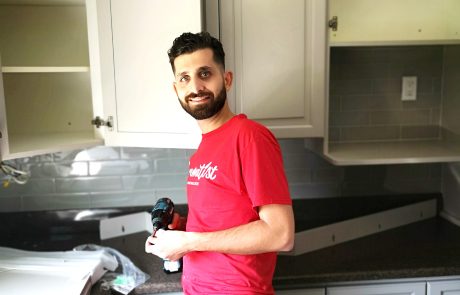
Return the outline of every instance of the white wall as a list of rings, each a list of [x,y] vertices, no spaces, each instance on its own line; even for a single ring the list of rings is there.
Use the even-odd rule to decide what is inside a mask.
[[[460,226],[460,162],[458,163],[451,163],[443,165],[442,189],[444,205],[442,211],[442,215]]]

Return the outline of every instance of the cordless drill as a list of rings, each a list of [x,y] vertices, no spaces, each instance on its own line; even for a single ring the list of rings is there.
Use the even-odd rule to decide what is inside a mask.
[[[151,212],[151,218],[153,227],[153,231],[152,236],[154,236],[159,229],[168,230],[168,225],[172,223],[174,214],[174,204],[171,199],[167,198],[160,198],[156,203],[153,208]],[[182,259],[175,261],[164,260],[163,269],[166,273],[173,273],[178,272],[182,270]]]

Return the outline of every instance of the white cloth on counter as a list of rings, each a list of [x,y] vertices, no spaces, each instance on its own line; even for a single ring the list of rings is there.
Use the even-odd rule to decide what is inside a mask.
[[[89,293],[91,286],[104,275],[107,270],[113,271],[117,268],[118,263],[115,257],[102,250],[98,251],[63,251],[45,252],[20,250],[6,247],[0,247],[0,294],[7,294],[11,295],[22,294],[42,294],[46,295],[63,294],[82,294]]]

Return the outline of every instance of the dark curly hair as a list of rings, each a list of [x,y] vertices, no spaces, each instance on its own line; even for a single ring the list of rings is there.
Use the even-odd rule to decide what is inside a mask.
[[[222,66],[225,71],[225,54],[221,42],[217,39],[211,36],[208,32],[192,33],[186,32],[188,33],[184,33],[175,39],[172,46],[168,51],[169,61],[171,65],[173,72],[175,72],[174,61],[177,57],[183,54],[187,54],[192,53],[200,49],[210,48],[213,52],[213,58],[216,63]]]

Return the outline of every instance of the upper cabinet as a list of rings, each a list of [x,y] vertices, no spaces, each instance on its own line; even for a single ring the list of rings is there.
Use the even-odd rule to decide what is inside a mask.
[[[267,126],[278,138],[301,137],[322,137],[324,132],[324,114],[326,83],[326,3],[322,0],[299,0],[291,1],[255,0],[251,1],[235,0],[235,1],[220,1],[221,37],[226,53],[226,67],[234,72],[234,81],[233,88],[229,96],[232,107],[239,113],[243,113]]]
[[[101,144],[127,146],[171,147],[196,148],[201,137],[196,122],[181,109],[172,87],[173,77],[166,53],[175,38],[184,31],[201,31],[201,0],[185,1],[176,0],[163,2],[144,0],[127,1],[121,0],[74,1],[66,0],[43,1],[0,1],[0,159],[3,160]],[[110,125],[98,128],[94,124]],[[97,116],[102,120],[94,120]]]
[[[49,152],[67,145],[72,146],[76,144],[93,145],[99,142],[90,124],[92,117],[90,70],[85,6],[66,1],[43,2],[23,1],[0,1],[0,66],[1,70],[0,85],[0,133],[1,159],[5,159],[26,156],[32,151],[39,153]],[[49,5],[27,5],[32,4],[51,4]]]
[[[307,144],[321,150],[328,160],[337,165],[354,165],[447,162],[460,161],[460,93],[459,89],[460,81],[460,0],[389,0],[385,1],[363,0],[329,0],[329,15],[328,82],[325,136],[323,142],[308,140]]]
[[[329,33],[330,46],[371,45],[379,45],[424,44],[447,44],[460,42],[460,1],[456,0],[387,0],[383,1],[377,0],[329,0],[329,23],[332,28]]]
[[[150,147],[197,148],[201,138],[201,133],[195,120],[182,109],[173,88],[174,77],[168,58],[167,52],[175,38],[184,32],[199,32],[202,28],[202,6],[200,0],[184,1],[180,0],[166,1],[137,0],[133,1],[120,0],[103,0],[99,1],[87,1],[90,48],[90,56],[92,72],[93,97],[98,101],[103,101],[103,120],[112,122],[111,130],[106,130],[104,137],[106,145]]]

